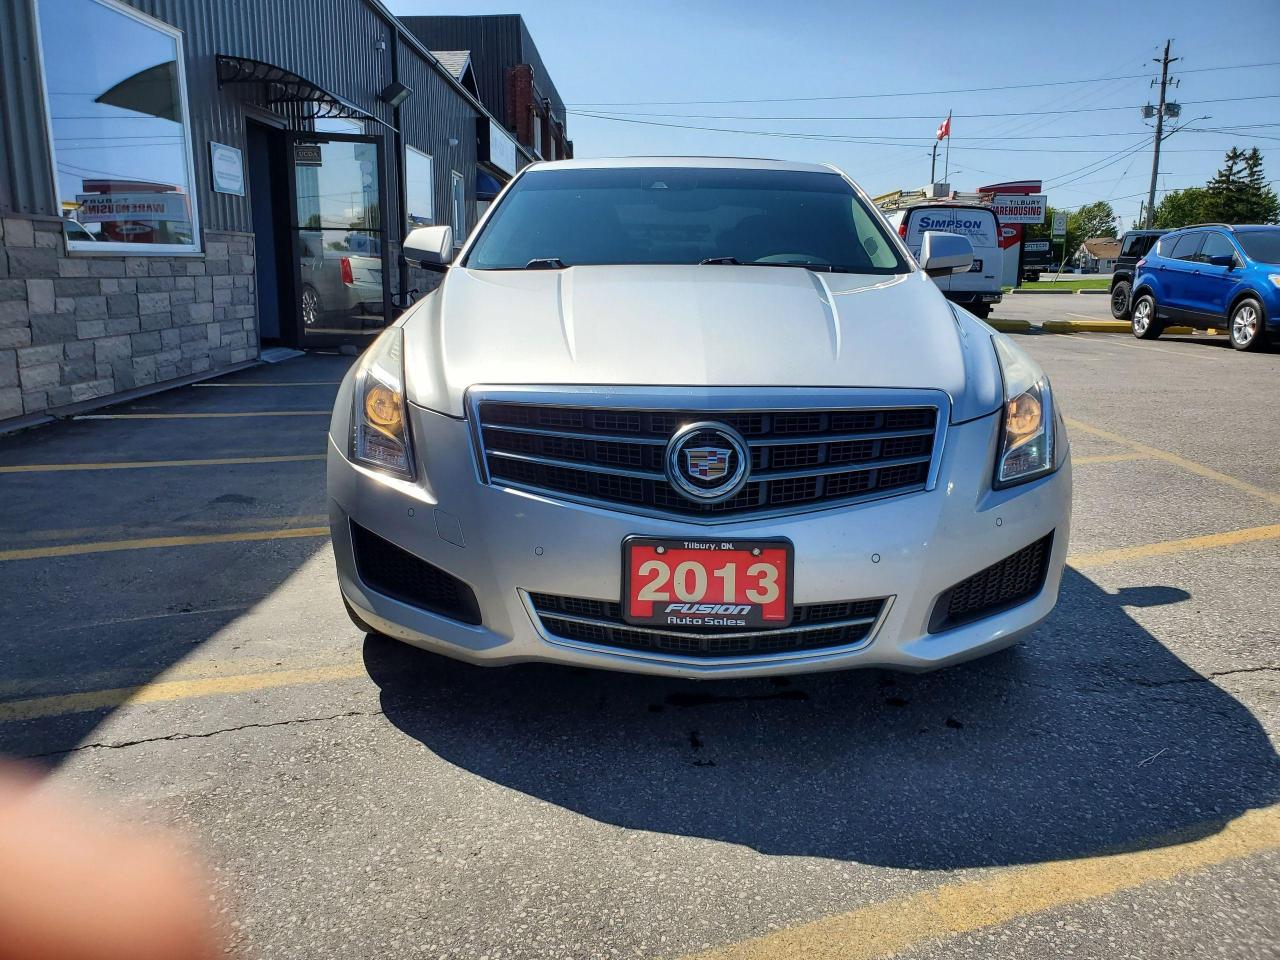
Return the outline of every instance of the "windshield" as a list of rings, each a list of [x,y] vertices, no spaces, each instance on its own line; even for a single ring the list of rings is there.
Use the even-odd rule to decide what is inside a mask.
[[[520,178],[502,200],[475,243],[464,265],[477,270],[615,264],[730,264],[807,267],[818,270],[875,274],[907,273],[910,269],[887,235],[880,215],[864,205],[844,178],[834,173],[776,170],[647,167],[532,171]]]
[[[1280,229],[1240,231],[1236,232],[1236,238],[1248,256],[1257,262],[1280,265]]]

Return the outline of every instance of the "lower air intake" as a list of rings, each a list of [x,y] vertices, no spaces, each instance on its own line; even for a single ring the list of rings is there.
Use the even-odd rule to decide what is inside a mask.
[[[958,583],[941,595],[935,606],[929,628],[931,633],[941,632],[1001,612],[1026,601],[1038,594],[1044,585],[1053,543],[1053,532],[1045,537]]]
[[[371,589],[399,601],[464,623],[481,624],[481,616],[477,600],[471,588],[462,581],[353,522],[350,527],[357,571],[361,581]]]

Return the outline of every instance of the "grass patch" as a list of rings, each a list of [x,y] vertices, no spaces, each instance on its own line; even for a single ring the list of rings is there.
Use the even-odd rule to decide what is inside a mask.
[[[1021,287],[1026,290],[1075,290],[1088,289],[1107,290],[1110,286],[1110,277],[1073,277],[1065,274],[1060,281],[1055,282],[1049,277],[1043,276],[1039,282],[1025,283]]]

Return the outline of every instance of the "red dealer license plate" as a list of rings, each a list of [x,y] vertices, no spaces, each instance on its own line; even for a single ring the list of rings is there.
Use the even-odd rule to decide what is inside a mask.
[[[717,629],[785,627],[791,622],[793,549],[789,540],[754,540],[744,541],[657,539],[633,537],[624,541],[623,597],[624,619],[631,624],[682,629]]]

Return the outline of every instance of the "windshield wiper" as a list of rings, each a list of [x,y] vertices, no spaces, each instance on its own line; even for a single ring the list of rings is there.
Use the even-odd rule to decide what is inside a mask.
[[[744,264],[744,266],[798,266],[802,270],[816,270],[821,274],[828,274],[835,273],[836,269],[830,264],[788,264],[788,262],[781,260],[771,260],[763,262],[757,261],[752,264]]]
[[[554,258],[538,258],[530,260],[526,265],[524,269],[563,269],[567,266],[561,259],[553,257]]]
[[[710,257],[701,261],[698,265],[739,265],[763,267],[781,267],[802,268],[820,272],[848,272],[828,264],[823,264],[796,262],[764,261],[752,261],[744,263],[733,256]]]

